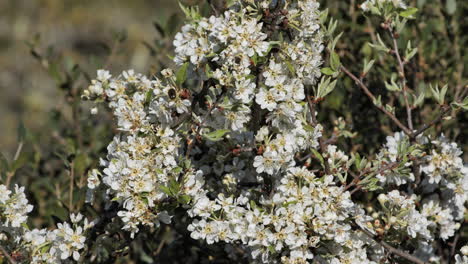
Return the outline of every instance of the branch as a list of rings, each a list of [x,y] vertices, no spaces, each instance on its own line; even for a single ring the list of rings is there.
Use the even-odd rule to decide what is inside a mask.
[[[425,262],[414,256],[399,249],[395,248],[386,242],[380,239],[367,230],[363,229],[364,228],[359,227],[361,231],[380,245],[386,249],[391,253],[395,255],[399,256],[413,262],[413,263],[420,264],[425,264]]]
[[[393,52],[395,55],[397,59],[399,67],[399,75],[401,79],[401,82],[403,91],[403,95],[405,103],[407,114],[407,118],[408,126],[411,131],[413,130],[412,111],[411,107],[409,104],[407,92],[407,86],[406,84],[407,82],[405,74],[404,63],[401,58],[399,51],[398,44],[395,35],[389,27],[388,30],[391,36],[393,43]]]
[[[445,116],[450,110],[451,109],[450,106],[442,106],[443,109],[436,118],[429,123],[424,125],[419,129],[410,135],[411,138],[415,138],[434,125],[442,120]]]
[[[11,264],[16,264],[16,262],[10,255],[2,245],[0,245],[0,250],[2,253],[7,259],[10,263]]]
[[[376,100],[375,96],[371,93],[367,86],[358,78],[348,70],[345,66],[341,66],[342,71],[352,79],[353,79],[364,92],[372,101],[372,102],[376,101]],[[382,106],[379,106],[374,104],[378,109],[389,117],[403,132],[409,136],[411,136],[412,135],[412,131],[400,122],[397,117],[387,110]]]

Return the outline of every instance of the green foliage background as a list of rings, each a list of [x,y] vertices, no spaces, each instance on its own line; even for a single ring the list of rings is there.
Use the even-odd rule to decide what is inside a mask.
[[[99,157],[105,156],[105,148],[116,132],[112,118],[105,109],[100,109],[97,117],[89,114],[90,105],[80,99],[80,95],[95,75],[96,69],[105,67],[115,74],[130,68],[149,74],[153,74],[170,65],[168,55],[172,54],[172,38],[184,20],[176,1],[172,0],[79,0],[2,0],[0,4],[0,149],[2,155],[0,165],[2,181],[11,176],[12,182],[27,186],[29,200],[35,205],[30,226],[45,227],[66,219],[69,211],[81,211],[88,215],[111,217],[98,201],[94,206],[85,205],[86,176],[89,169],[98,167]],[[410,88],[417,93],[426,92],[428,105],[415,112],[415,122],[420,125],[433,119],[438,110],[430,96],[429,84],[449,85],[449,98],[456,98],[467,86],[468,2],[460,0],[412,0],[407,3],[421,10],[400,37],[401,44],[410,39],[419,52],[407,67]],[[96,242],[89,258],[92,262],[127,263],[131,259],[135,262],[149,263],[171,261],[170,263],[225,263],[222,250],[210,252],[201,250],[199,243],[188,238],[183,222],[139,235],[129,246],[129,235],[119,230],[119,223],[109,223],[104,227],[109,234],[95,237]],[[339,117],[343,117],[352,131],[357,133],[356,137],[339,140],[338,145],[346,151],[372,155],[385,142],[385,136],[399,130],[383,115],[379,112],[350,79],[342,76],[335,91],[320,105],[318,121],[330,129]],[[344,32],[337,46],[342,63],[357,75],[361,72],[364,58],[377,58],[376,65],[368,77],[368,85],[373,92],[394,105],[403,105],[386,91],[382,80],[390,80],[392,72],[396,71],[391,55],[374,54],[367,42],[375,40],[377,33],[384,31],[376,26],[379,22],[364,16],[358,7],[360,0],[344,1],[323,1],[322,6],[329,8],[330,16],[339,21],[337,32]],[[466,112],[431,129],[432,134],[442,133],[460,144],[465,153],[464,160],[468,163],[468,116]],[[199,4],[206,15],[210,7],[202,0],[184,0],[184,4]],[[468,240],[467,230],[463,231],[459,246]],[[405,114],[401,107],[395,112],[402,120]]]

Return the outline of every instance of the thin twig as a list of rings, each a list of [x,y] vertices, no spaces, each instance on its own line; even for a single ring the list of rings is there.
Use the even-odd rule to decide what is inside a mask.
[[[420,264],[425,264],[425,262],[414,256],[392,246],[386,242],[380,239],[367,230],[363,228],[359,227],[361,231],[369,237],[371,238],[383,247],[393,254],[401,257],[413,262],[413,263]]]
[[[16,262],[10,255],[2,245],[0,245],[0,250],[2,253],[7,259],[10,263],[11,264],[16,264]]]
[[[396,37],[392,30],[389,27],[388,30],[392,39],[393,43],[393,50],[398,62],[399,68],[399,74],[403,91],[403,95],[405,103],[407,114],[407,118],[408,126],[411,131],[413,130],[412,111],[411,107],[409,104],[407,92],[407,83],[404,66],[404,63],[400,56],[399,49]]]
[[[448,106],[442,106],[443,109],[436,118],[429,123],[425,124],[419,129],[410,135],[411,138],[415,138],[434,125],[442,120],[445,116],[450,110],[451,108]]]
[[[73,207],[73,200],[74,182],[74,164],[75,163],[71,162],[70,167],[70,176],[69,193],[69,209],[71,213],[73,210],[72,205]]]
[[[376,101],[376,97],[372,94],[366,85],[358,78],[348,70],[345,66],[341,66],[342,71],[352,79],[353,79],[369,98],[374,102]],[[403,124],[401,123],[397,117],[387,110],[382,106],[381,106],[374,104],[378,109],[389,117],[403,132],[409,136],[413,135],[412,134],[412,131]]]

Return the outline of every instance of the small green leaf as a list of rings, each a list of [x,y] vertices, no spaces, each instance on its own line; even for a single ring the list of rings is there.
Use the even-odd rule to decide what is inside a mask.
[[[413,18],[413,15],[417,13],[418,9],[418,8],[411,7],[411,8],[406,9],[406,10],[399,13],[401,17],[408,18]]]
[[[166,186],[161,186],[163,185],[159,186],[160,190],[166,194],[166,195],[171,196],[172,196],[172,194],[170,188]]]
[[[285,62],[288,68],[291,73],[291,74],[295,75],[295,69],[293,65],[292,65],[290,61],[286,60],[285,61]]]
[[[186,62],[180,67],[176,74],[176,84],[180,87],[185,81],[187,77],[187,71],[189,66],[189,62]]]
[[[222,130],[217,130],[203,135],[205,138],[211,141],[219,141],[223,139],[224,135],[225,135],[231,131],[227,129],[220,129]]]
[[[322,68],[321,71],[323,74],[328,75],[333,75],[335,71],[334,72],[331,68],[327,67],[326,68]]]
[[[363,74],[366,75],[372,67],[374,65],[375,61],[376,60],[372,60],[368,62],[366,58],[364,61]]]
[[[331,54],[331,68],[336,71],[337,70],[338,70],[341,64],[340,61],[339,55],[335,52],[333,51]]]
[[[323,167],[325,163],[323,156],[315,149],[311,149],[311,150],[316,158],[319,159],[319,160]]]
[[[179,198],[179,202],[183,204],[189,204],[191,200],[191,197],[188,195],[182,195],[177,198]]]
[[[468,97],[464,97],[466,98],[461,103],[457,103],[455,102],[451,104],[452,108],[462,108],[464,110],[468,110]]]

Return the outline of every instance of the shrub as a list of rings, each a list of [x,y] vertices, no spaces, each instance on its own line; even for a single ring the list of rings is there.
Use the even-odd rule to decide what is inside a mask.
[[[14,192],[7,190],[16,165],[5,162],[5,185],[0,185],[0,211],[4,258],[12,262],[116,262],[131,259],[138,262],[162,262],[363,263],[443,263],[451,260],[466,264],[468,252],[466,245],[456,257],[455,252],[466,239],[462,226],[465,220],[465,204],[468,197],[468,167],[463,164],[463,150],[440,131],[440,124],[468,109],[467,87],[463,82],[463,68],[442,77],[448,84],[427,84],[425,79],[410,74],[425,72],[413,61],[426,59],[417,46],[425,42],[407,33],[417,21],[418,9],[400,1],[366,1],[360,5],[365,18],[379,26],[367,28],[374,40],[360,47],[364,56],[361,66],[355,66],[358,47],[350,46],[351,55],[342,47],[347,32],[337,33],[339,18],[335,19],[314,0],[243,1],[229,1],[222,7],[209,0],[213,15],[207,18],[198,6],[181,6],[187,21],[173,40],[175,70],[168,68],[150,77],[127,70],[115,76],[106,70],[98,70],[96,78],[82,94],[83,99],[107,105],[116,122],[116,132],[104,156],[97,161],[102,151],[77,130],[69,152],[62,159],[69,169],[68,202],[59,202],[71,218],[62,217],[55,229],[32,229],[27,224],[27,214],[32,210],[22,188],[16,186]],[[360,98],[344,104],[349,89],[359,90]],[[459,76],[454,85],[447,80],[450,74]],[[90,112],[96,116],[103,107],[94,106]],[[447,1],[448,11],[453,12],[453,2]],[[83,175],[87,169],[88,173],[86,189]],[[360,109],[363,100],[369,109]],[[461,128],[455,123],[454,132]]]

